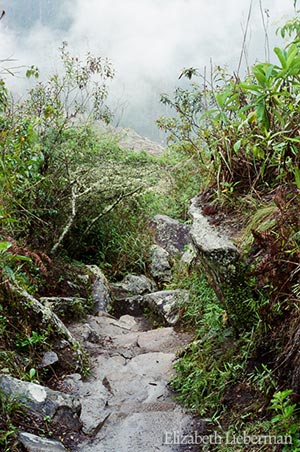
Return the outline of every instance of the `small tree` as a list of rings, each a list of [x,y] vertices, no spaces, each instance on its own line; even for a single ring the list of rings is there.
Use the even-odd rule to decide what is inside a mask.
[[[169,133],[169,142],[189,154],[195,155],[201,166],[210,171],[217,184],[217,193],[220,198],[223,193],[246,192],[260,190],[267,190],[288,182],[300,190],[300,166],[299,151],[300,139],[298,131],[299,120],[300,70],[299,17],[287,23],[280,31],[283,37],[287,35],[291,37],[291,42],[283,49],[275,48],[274,52],[278,60],[277,65],[265,62],[256,64],[252,67],[251,74],[242,81],[236,74],[229,75],[220,67],[215,68],[210,77],[202,76],[193,68],[185,69],[182,74],[188,78],[201,77],[201,82],[192,82],[189,89],[177,88],[173,97],[163,95],[161,101],[175,110],[176,114],[173,118],[161,118],[158,122],[159,126]]]

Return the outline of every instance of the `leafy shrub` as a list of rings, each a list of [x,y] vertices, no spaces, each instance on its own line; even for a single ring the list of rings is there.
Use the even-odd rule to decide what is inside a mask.
[[[173,98],[164,95],[161,100],[176,111],[177,115],[172,118],[161,118],[158,122],[159,126],[169,133],[169,142],[185,152],[196,157],[203,172],[208,170],[217,183],[217,193],[219,197],[230,188],[233,192],[242,193],[258,190],[265,190],[283,183],[289,183],[300,189],[299,154],[298,149],[299,143],[298,125],[299,121],[300,51],[299,41],[296,37],[284,49],[274,48],[279,64],[259,63],[253,66],[251,75],[242,81],[236,76],[232,76],[218,66],[213,73],[209,82],[204,76],[204,83],[192,82],[190,89],[177,88]],[[299,20],[282,29],[283,36],[299,31]],[[199,76],[198,71],[194,70],[188,76]]]

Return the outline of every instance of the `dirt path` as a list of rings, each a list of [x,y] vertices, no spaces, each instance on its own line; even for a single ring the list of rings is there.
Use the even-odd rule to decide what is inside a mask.
[[[145,319],[136,318],[126,315],[117,320],[105,314],[95,317],[89,316],[87,324],[77,324],[71,327],[72,334],[82,341],[91,357],[92,365],[92,372],[88,381],[83,382],[77,373],[65,380],[71,391],[79,397],[82,404],[81,418],[86,438],[76,449],[81,452],[172,452],[184,450],[179,446],[164,443],[173,441],[173,435],[190,430],[192,419],[174,400],[168,386],[168,382],[173,372],[172,366],[178,351],[191,339],[186,333],[176,333],[173,328],[150,329]]]

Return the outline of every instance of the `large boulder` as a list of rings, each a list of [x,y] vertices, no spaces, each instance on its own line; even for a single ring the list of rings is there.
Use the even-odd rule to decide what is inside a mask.
[[[151,254],[149,271],[154,280],[159,284],[170,282],[172,278],[172,271],[171,258],[168,252],[163,248],[157,245],[153,245],[151,248]]]
[[[96,314],[101,311],[106,311],[111,302],[109,283],[105,276],[100,269],[100,268],[95,265],[88,265],[87,268],[89,272],[93,275],[94,279],[92,289],[92,295],[94,303],[94,308],[93,313]]]
[[[79,400],[72,396],[61,392],[52,390],[46,387],[34,383],[22,381],[7,375],[0,374],[0,391],[14,399],[20,401],[28,412],[34,413],[42,417],[49,416],[53,423],[63,423],[67,430],[75,430],[80,428],[79,415],[80,415],[81,407]]]
[[[139,275],[128,274],[124,278],[120,283],[110,283],[111,294],[113,299],[121,299],[137,295],[141,295],[155,291],[157,288],[155,282],[143,275]]]
[[[228,273],[228,264],[235,264],[239,258],[239,252],[237,248],[224,232],[209,223],[208,219],[202,212],[201,206],[197,197],[192,199],[189,210],[189,214],[192,220],[192,225],[190,233],[192,241],[196,249],[209,257],[213,264],[219,267],[222,266],[222,270],[226,273]]]
[[[166,215],[155,215],[150,224],[154,231],[154,237],[155,243],[167,251],[173,257],[183,253],[186,247],[190,242],[190,226],[173,219]]]
[[[187,290],[182,290],[178,289],[176,290],[167,290],[145,295],[143,301],[144,305],[146,306],[156,314],[164,319],[167,324],[173,326],[178,322],[179,318],[179,310],[178,303],[188,303],[189,293]]]
[[[152,314],[152,317],[156,318],[171,326],[175,325],[179,319],[179,315],[178,302],[188,302],[189,292],[185,290],[166,290],[152,293],[141,296],[142,295],[127,298],[120,300],[115,300],[113,305],[115,314],[118,316],[123,314],[136,315],[142,315],[146,310]]]
[[[244,283],[243,268],[240,261],[240,254],[238,249],[225,233],[215,226],[211,225],[203,213],[198,198],[194,198],[191,202],[189,214],[193,221],[191,229],[191,238],[201,265],[208,275],[214,289],[221,303],[227,314],[229,322],[238,329],[245,326],[252,319],[249,311],[243,304],[249,297],[249,292]]]

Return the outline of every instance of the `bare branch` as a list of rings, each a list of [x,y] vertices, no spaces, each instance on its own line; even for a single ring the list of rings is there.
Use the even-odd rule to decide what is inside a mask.
[[[237,70],[237,74],[239,74],[241,67],[243,56],[244,55],[246,55],[245,49],[246,47],[246,43],[249,26],[252,12],[253,0],[250,0],[250,2],[247,20],[245,29],[243,39],[242,47],[239,61]]]
[[[131,191],[131,192],[119,195],[119,196],[115,201],[96,217],[93,219],[83,233],[83,235],[86,235],[91,229],[96,222],[104,216],[108,214],[110,212],[124,199],[128,197],[133,195],[142,189],[145,186],[141,186]]]
[[[71,227],[76,216],[76,198],[77,200],[76,191],[76,186],[74,185],[72,186],[71,207],[71,214],[67,223],[60,236],[58,240],[53,246],[51,250],[51,254],[55,253],[62,242],[66,234],[67,234]]]

